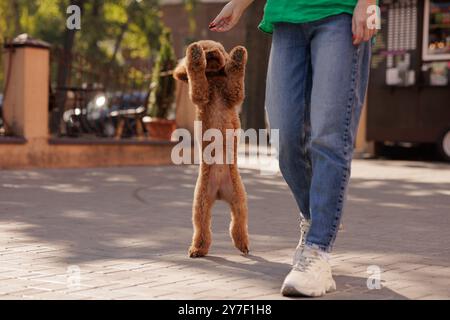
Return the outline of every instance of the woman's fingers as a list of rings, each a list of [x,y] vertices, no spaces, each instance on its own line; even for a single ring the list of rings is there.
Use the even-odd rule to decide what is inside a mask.
[[[355,8],[352,21],[353,44],[358,45],[362,42],[369,41],[377,32],[376,28],[369,27],[369,24],[368,24],[370,16],[370,7],[376,5],[376,0],[359,0]]]
[[[377,34],[377,29],[373,28],[369,28],[366,24],[356,23],[354,27],[352,27],[353,37],[353,45],[357,45],[364,41],[365,42],[369,41],[371,38]]]
[[[222,19],[214,26],[210,27],[210,30],[220,32],[228,31],[232,26],[229,21],[231,20],[229,19]]]
[[[210,27],[213,27],[219,24],[224,18],[230,18],[233,12],[232,8],[227,4],[210,24]]]
[[[237,21],[232,15],[231,17],[223,18],[215,25],[211,26],[210,29],[210,30],[219,32],[223,32],[228,31],[234,27],[236,25]]]
[[[222,10],[215,19],[211,22],[209,26],[210,30],[215,31],[221,32],[230,30],[236,23],[236,14],[235,14],[233,6],[229,2]]]
[[[364,29],[364,33],[363,40],[366,42],[370,40],[372,35],[372,31],[367,27],[367,24]]]
[[[355,35],[356,33],[356,27],[355,16],[353,16],[352,21],[352,34]],[[353,37],[354,39],[354,36]]]
[[[217,17],[211,22],[209,26],[210,30],[215,31],[222,32],[227,31],[233,28],[237,24],[246,8],[252,1],[240,1],[239,2],[231,1],[227,3]]]
[[[353,27],[354,31],[353,36],[353,44],[356,45],[360,44],[363,41],[365,32],[364,23],[357,17],[353,19]]]
[[[366,28],[368,29],[368,34],[369,32],[368,40],[366,41],[368,41],[375,36],[378,32],[377,27],[376,29],[376,25],[370,24],[366,24]]]

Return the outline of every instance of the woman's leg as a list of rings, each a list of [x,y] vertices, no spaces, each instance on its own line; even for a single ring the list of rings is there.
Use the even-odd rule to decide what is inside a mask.
[[[301,25],[297,24],[281,23],[276,25],[273,34],[271,51],[268,70],[266,96],[266,104],[271,129],[279,129],[279,159],[280,169],[294,196],[304,218],[310,219],[309,200],[309,192],[311,180],[311,166],[309,156],[306,149],[306,143],[309,133],[309,101],[311,78],[311,68],[309,50],[309,45]]]
[[[346,189],[350,175],[350,168],[356,131],[368,81],[370,56],[370,42],[365,42],[356,47],[352,43],[352,16],[345,14],[335,16],[308,24],[308,31],[311,43],[311,60],[313,71],[311,98],[311,135],[310,148],[313,172],[310,190],[311,226],[306,239],[306,244],[326,251],[330,251],[334,242],[340,222],[345,197]]]

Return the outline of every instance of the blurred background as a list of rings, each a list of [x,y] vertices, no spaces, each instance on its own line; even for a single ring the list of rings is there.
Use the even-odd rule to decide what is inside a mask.
[[[166,152],[171,145],[170,137],[175,127],[193,130],[194,108],[188,99],[186,85],[173,80],[171,73],[178,60],[183,57],[187,45],[195,40],[210,39],[222,42],[228,51],[236,45],[245,45],[249,52],[246,82],[246,99],[241,110],[242,127],[247,128],[266,128],[264,105],[265,80],[271,38],[257,29],[263,13],[265,1],[255,1],[235,28],[228,33],[215,33],[208,30],[208,25],[227,1],[210,0],[0,0],[0,41],[2,49],[0,68],[0,148],[0,167],[55,167],[79,165],[80,160],[67,161],[68,157],[84,155],[84,161],[93,165],[136,164],[135,160],[123,159],[124,148],[134,149],[140,156],[139,164],[170,162]],[[368,94],[358,133],[355,156],[440,161],[450,161],[450,1],[430,0],[381,0],[382,28],[374,45]],[[72,4],[80,8],[80,29],[67,28],[68,19],[76,19],[76,12],[67,10]]]
[[[229,237],[229,210],[225,203],[218,203],[213,212],[214,243],[209,257],[199,260],[187,258],[186,250],[192,235],[191,208],[198,168],[192,165],[174,166],[171,155],[177,142],[171,135],[177,127],[192,132],[195,110],[188,97],[188,85],[173,80],[172,71],[189,43],[205,38],[222,42],[227,50],[243,44],[249,53],[246,77],[246,98],[240,112],[242,126],[247,129],[266,128],[264,102],[266,73],[271,37],[256,28],[262,18],[265,1],[255,0],[236,27],[228,33],[211,33],[207,26],[227,2],[219,0],[0,0],[0,299],[279,299],[279,285],[291,266],[291,257],[298,240],[298,207],[280,173],[270,167],[271,161],[238,164],[248,195],[251,255],[243,257],[232,247]],[[450,0],[380,0],[382,28],[373,47],[370,82],[356,141],[354,160],[343,222],[331,262],[339,290],[326,296],[333,299],[449,299],[450,293],[450,233]],[[381,290],[372,290],[368,283],[378,276]],[[72,287],[78,271],[78,286]]]

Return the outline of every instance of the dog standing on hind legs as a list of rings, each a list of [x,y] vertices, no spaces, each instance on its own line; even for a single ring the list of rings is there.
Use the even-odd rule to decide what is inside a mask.
[[[221,44],[213,41],[206,40],[193,43],[187,48],[185,59],[178,65],[174,72],[174,77],[179,80],[188,81],[190,98],[196,106],[197,121],[201,121],[203,130],[214,129],[220,130],[224,141],[229,129],[236,131],[240,129],[240,121],[236,109],[244,100],[244,87],[245,67],[247,59],[247,50],[241,46],[236,47],[228,54]],[[189,252],[189,257],[201,257],[207,255],[211,242],[211,210],[215,200],[223,200],[229,203],[231,210],[230,234],[234,244],[243,254],[248,254],[249,246],[247,222],[248,218],[247,199],[245,189],[240,177],[237,164],[237,137],[233,134],[233,155],[231,163],[224,162],[209,164],[202,159],[194,195],[193,210],[193,221],[194,233]],[[201,145],[201,154],[209,144],[202,140]],[[226,144],[224,142],[222,155],[227,155]]]

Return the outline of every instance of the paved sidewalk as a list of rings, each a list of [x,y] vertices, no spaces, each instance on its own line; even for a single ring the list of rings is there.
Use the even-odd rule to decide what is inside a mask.
[[[298,239],[296,206],[281,176],[263,176],[257,170],[243,169],[242,174],[249,194],[251,255],[244,258],[232,246],[228,234],[229,212],[225,204],[218,203],[214,209],[213,228],[213,245],[207,259],[188,259],[187,250],[191,236],[191,202],[197,171],[196,166],[172,167],[150,167],[64,170],[0,171],[0,299],[215,299],[279,299],[280,284],[288,271],[292,253]],[[344,229],[338,237],[332,261],[338,290],[324,299],[421,299],[450,298],[450,165],[421,162],[354,160],[351,184],[344,219]],[[369,272],[381,270],[381,289],[368,289]]]

